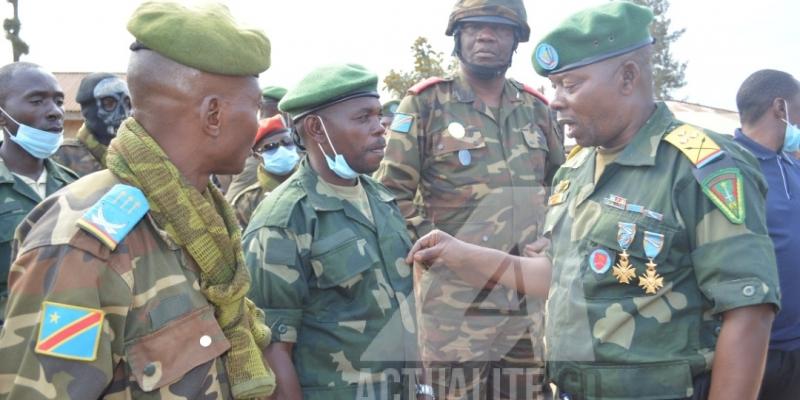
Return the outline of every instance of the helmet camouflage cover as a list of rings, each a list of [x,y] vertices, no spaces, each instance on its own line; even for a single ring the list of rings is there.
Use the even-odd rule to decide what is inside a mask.
[[[530,34],[530,28],[527,22],[527,14],[522,0],[458,0],[453,9],[450,15],[445,35],[452,36],[459,21],[476,17],[500,17],[500,20],[507,20],[516,24],[519,31],[519,42],[528,42]]]

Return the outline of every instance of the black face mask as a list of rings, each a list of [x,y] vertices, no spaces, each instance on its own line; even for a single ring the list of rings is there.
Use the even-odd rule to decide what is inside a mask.
[[[82,83],[81,89],[88,89],[83,93],[78,93],[81,98],[81,112],[89,129],[99,142],[106,145],[115,137],[117,130],[121,124],[130,114],[131,105],[130,95],[126,83],[121,79],[112,75],[99,80],[93,86],[84,88]],[[87,92],[91,87],[91,93]]]
[[[468,62],[463,56],[461,52],[461,47],[460,28],[456,28],[453,35],[454,39],[454,46],[453,55],[457,56],[461,64],[473,75],[479,79],[488,80],[503,76],[511,65],[512,58],[519,44],[518,34],[515,30],[514,37],[514,41],[511,54],[505,65],[494,67],[483,66]]]

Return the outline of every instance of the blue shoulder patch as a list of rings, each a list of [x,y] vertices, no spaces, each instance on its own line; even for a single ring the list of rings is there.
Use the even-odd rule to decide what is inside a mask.
[[[141,190],[133,186],[118,184],[113,187],[77,221],[77,225],[102,242],[113,251],[116,247],[150,209],[146,198]]]
[[[414,116],[412,115],[400,113],[395,113],[394,118],[390,127],[391,130],[401,133],[407,133],[410,131],[412,124],[414,120]]]

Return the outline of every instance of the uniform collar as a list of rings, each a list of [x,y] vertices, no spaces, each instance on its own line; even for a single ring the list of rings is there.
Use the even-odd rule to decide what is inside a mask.
[[[675,120],[674,116],[664,102],[656,102],[656,109],[644,125],[640,128],[631,141],[620,154],[615,163],[620,165],[633,166],[651,166],[655,165],[655,160],[658,149],[661,144],[663,136],[669,131],[670,126],[674,124]]]
[[[753,140],[744,133],[741,128],[737,128],[734,133],[734,140],[752,153],[757,159],[764,161],[773,159],[779,157],[790,164],[794,165],[795,163],[792,156],[783,151],[777,152],[767,148]]]
[[[456,101],[464,103],[471,103],[475,102],[477,97],[471,87],[468,83],[462,71],[461,71],[453,77],[453,95]],[[503,94],[501,102],[509,101],[511,103],[517,103],[523,101],[522,85],[519,87],[513,84],[511,80],[505,78],[504,85]]]
[[[324,195],[318,192],[317,185],[319,181],[319,177],[316,172],[312,169],[307,155],[302,161],[297,172],[299,178],[312,207],[318,211],[332,211],[344,209],[344,202],[341,198]],[[381,202],[390,202],[394,200],[394,196],[386,188],[366,177],[362,175],[358,177],[364,189],[370,197],[378,198]]]

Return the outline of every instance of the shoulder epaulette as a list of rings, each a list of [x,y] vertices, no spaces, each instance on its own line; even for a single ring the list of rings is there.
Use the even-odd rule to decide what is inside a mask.
[[[701,129],[688,124],[683,124],[667,134],[664,139],[682,152],[696,168],[701,168],[725,154],[718,144]]]
[[[81,228],[99,240],[113,251],[117,246],[144,216],[149,210],[149,204],[142,191],[135,187],[123,184],[116,184],[93,205],[89,209],[76,223]]]
[[[531,87],[526,84],[523,84],[523,90],[528,93],[536,97],[545,103],[545,105],[549,105],[549,100],[540,92]]]
[[[417,95],[421,93],[430,87],[438,83],[445,81],[445,79],[438,77],[432,77],[424,80],[412,86],[408,91],[411,94]]]
[[[569,160],[579,153],[579,152],[584,148],[578,145],[575,145],[568,154],[566,158],[568,160]]]
[[[722,213],[732,224],[741,224],[745,222],[746,212],[743,185],[743,177],[739,169],[730,157],[719,146],[714,140],[701,129],[690,125],[684,124],[673,130],[665,136],[665,140],[680,150],[692,163],[695,167],[692,172],[705,195]],[[712,163],[714,167],[705,167]]]

